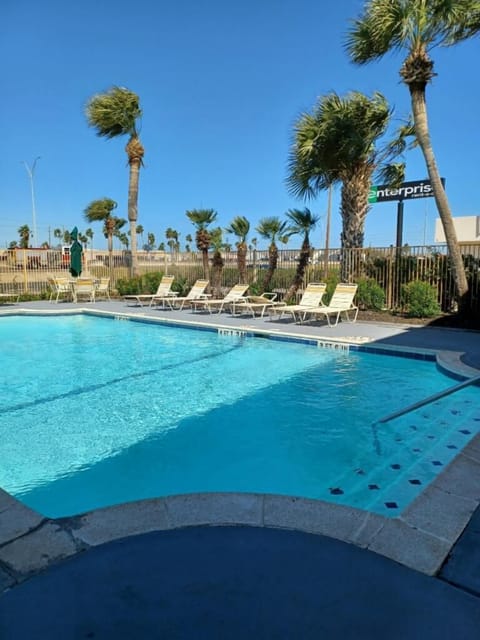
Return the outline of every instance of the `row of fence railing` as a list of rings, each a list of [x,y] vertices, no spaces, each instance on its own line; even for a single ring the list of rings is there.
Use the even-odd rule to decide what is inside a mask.
[[[385,293],[386,307],[392,309],[400,307],[402,286],[416,279],[427,282],[436,288],[439,302],[443,311],[453,310],[455,303],[453,274],[445,245],[427,246],[349,249],[313,250],[305,273],[304,284],[332,279],[357,281],[363,278],[371,278],[381,286]],[[68,274],[70,256],[60,250],[46,249],[16,249],[0,251],[0,290],[4,292],[17,291],[26,295],[42,295],[48,291],[48,277]],[[154,272],[173,275],[188,284],[203,276],[202,255],[198,252],[153,252],[138,251],[138,275]],[[83,251],[83,272],[94,277],[110,276],[113,293],[120,281],[131,279],[131,255],[125,251],[88,250]],[[480,245],[461,246],[469,282],[469,306],[478,310],[480,303]],[[284,291],[291,285],[297,266],[300,250],[279,250],[277,266],[270,284],[270,289]],[[268,250],[251,250],[247,252],[246,269],[247,279],[250,284],[257,283],[257,288],[262,289],[269,264]],[[236,252],[227,252],[222,255],[224,263],[220,283],[222,287],[231,287],[239,281]]]

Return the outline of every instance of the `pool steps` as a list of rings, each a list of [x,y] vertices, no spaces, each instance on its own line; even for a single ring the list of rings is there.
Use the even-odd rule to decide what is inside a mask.
[[[388,422],[391,420],[411,412],[417,409],[462,389],[472,384],[479,383],[480,385],[480,376],[475,376],[449,388],[427,397],[413,404],[403,408],[376,421],[381,424]]]

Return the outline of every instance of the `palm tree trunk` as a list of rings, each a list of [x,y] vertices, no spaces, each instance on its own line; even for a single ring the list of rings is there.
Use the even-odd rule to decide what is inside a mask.
[[[209,264],[208,253],[208,249],[202,249],[202,261],[203,265],[204,279],[209,280]]]
[[[214,297],[221,298],[221,285],[222,273],[224,265],[223,258],[220,251],[216,250],[212,259],[212,289]]]
[[[246,265],[247,247],[246,243],[239,243],[237,247],[237,256],[239,275],[239,284],[247,284],[248,280],[247,281]]]
[[[128,219],[130,224],[131,246],[131,254],[132,258],[131,273],[133,277],[138,275],[137,239],[136,232],[138,213],[139,172],[144,153],[143,147],[137,135],[132,135],[125,149],[127,153],[130,169],[129,176],[128,199]]]
[[[299,261],[292,285],[290,287],[285,295],[285,301],[288,302],[293,298],[298,290],[303,284],[304,276],[310,257],[310,245],[308,237],[304,239],[300,252]]]
[[[372,167],[368,165],[359,168],[352,177],[344,179],[341,194],[341,211],[342,221],[341,244],[342,251],[341,274],[341,281],[346,282],[352,281],[355,273],[355,261],[353,257],[357,252],[353,250],[363,248],[364,238],[364,229],[366,217],[370,208],[368,204],[368,196],[372,173]]]
[[[457,292],[459,309],[464,309],[466,304],[466,295],[468,291],[468,284],[461,252],[459,247],[453,219],[447,197],[441,181],[432,146],[429,133],[424,87],[409,85],[416,136],[423,153],[437,208],[443,227],[453,269],[453,276]]]
[[[269,291],[272,278],[276,269],[278,261],[278,249],[275,243],[272,243],[269,248],[269,261],[268,270],[265,277],[263,286],[265,291]]]

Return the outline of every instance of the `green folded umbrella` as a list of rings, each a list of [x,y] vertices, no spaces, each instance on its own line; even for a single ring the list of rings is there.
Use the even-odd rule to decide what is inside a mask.
[[[82,253],[83,249],[81,244],[78,241],[78,230],[75,226],[71,233],[71,238],[74,240],[70,248],[70,273],[73,277],[77,277],[81,275],[82,269]]]

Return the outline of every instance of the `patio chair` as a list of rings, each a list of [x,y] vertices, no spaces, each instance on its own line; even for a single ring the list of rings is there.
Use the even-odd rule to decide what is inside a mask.
[[[174,280],[174,276],[168,276],[164,275],[159,284],[155,294],[134,294],[124,295],[123,298],[126,302],[132,301],[136,304],[129,306],[144,306],[144,303],[148,302],[150,307],[155,298],[164,298],[168,296],[178,295],[170,289]]]
[[[172,298],[167,300],[171,308],[175,308],[181,310],[187,305],[191,305],[193,300],[197,300],[208,299],[210,294],[206,294],[205,291],[208,286],[209,281],[204,279],[198,279],[193,285],[189,292],[186,296]]]
[[[88,302],[95,302],[96,287],[95,282],[93,278],[77,278],[73,284],[73,292],[74,302],[78,302],[78,298],[86,298]]]
[[[224,310],[225,306],[230,306],[230,304],[237,301],[243,297],[248,288],[249,284],[238,284],[233,286],[223,299],[213,299],[193,300],[192,303],[193,311],[200,309],[206,310],[210,313],[217,309],[219,314]]]
[[[280,319],[285,313],[293,315],[294,321],[297,321],[297,316],[300,321],[303,319],[305,311],[314,308],[319,308],[322,304],[322,299],[326,292],[326,283],[309,283],[306,288],[298,304],[292,305],[286,305],[269,308],[270,320],[276,315],[278,315]]]
[[[304,319],[311,316],[313,319],[325,316],[329,327],[337,325],[342,313],[343,313],[347,322],[355,322],[358,314],[358,308],[353,302],[358,286],[357,284],[339,283],[335,290],[328,306],[306,310],[304,314]],[[352,320],[350,319],[349,312],[354,312],[354,316]],[[332,316],[336,317],[332,325],[331,316]]]
[[[248,296],[243,299],[238,300],[231,303],[232,313],[234,315],[240,315],[246,313],[251,313],[254,318],[257,311],[260,312],[260,317],[264,317],[266,310],[273,307],[277,308],[286,306],[285,302],[276,300],[277,293],[270,292],[266,292],[259,296]]]
[[[18,303],[20,298],[20,288],[15,275],[11,283],[0,283],[1,290],[0,297],[0,302],[8,303],[13,304]]]
[[[110,281],[110,277],[101,277],[96,286],[95,297],[97,300],[99,297],[103,297],[106,299],[111,300],[109,292]]]
[[[72,284],[70,280],[65,277],[60,277],[50,276],[47,278],[47,282],[50,288],[50,294],[49,301],[52,302],[55,295],[54,302],[58,303],[60,295],[69,300],[74,300],[74,294]]]

